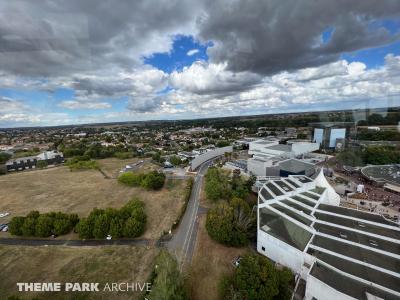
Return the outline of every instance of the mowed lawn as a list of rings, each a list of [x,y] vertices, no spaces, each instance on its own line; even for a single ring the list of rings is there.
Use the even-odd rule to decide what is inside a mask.
[[[24,299],[29,299],[36,297],[43,299],[140,299],[140,292],[126,293],[122,292],[114,293],[107,292],[101,293],[64,293],[18,293],[16,282],[58,282],[62,283],[71,282],[79,282],[100,283],[99,287],[103,288],[105,283],[124,283],[147,282],[153,267],[153,263],[158,250],[153,248],[126,246],[77,247],[50,246],[46,247],[0,246],[0,299],[5,299],[12,295],[19,296]]]
[[[199,223],[199,227],[192,264],[189,271],[190,273],[189,279],[191,288],[191,300],[200,300],[204,299],[211,300],[217,300],[221,299],[219,293],[219,283],[221,278],[226,275],[234,273],[234,269],[232,262],[236,257],[252,251],[249,247],[236,248],[232,247],[227,247],[218,243],[210,238],[205,227],[206,215],[201,215]]]
[[[13,216],[24,215],[35,209],[42,213],[53,211],[59,211],[67,213],[76,213],[81,217],[87,216],[93,208],[105,208],[109,207],[120,208],[131,198],[136,197],[144,201],[148,220],[144,238],[158,238],[164,230],[168,231],[179,214],[184,201],[183,197],[186,180],[167,181],[164,188],[159,191],[147,191],[138,187],[133,188],[122,185],[114,178],[106,179],[103,174],[96,170],[70,171],[66,166],[47,169],[15,173],[0,177],[0,212],[10,212],[10,216],[0,219],[0,224],[9,221]],[[116,159],[98,160],[102,169],[108,175],[118,174],[121,167],[134,160],[121,161]],[[142,168],[149,169],[153,168],[149,162],[145,162]],[[0,238],[7,235],[0,233]]]

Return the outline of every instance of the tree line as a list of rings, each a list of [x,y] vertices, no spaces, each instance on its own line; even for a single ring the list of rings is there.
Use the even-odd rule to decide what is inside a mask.
[[[145,229],[147,217],[144,210],[144,203],[137,199],[132,199],[120,209],[109,208],[105,209],[94,208],[87,218],[82,218],[76,226],[76,230],[80,238],[89,239],[93,238],[100,239],[105,238],[108,234],[115,238],[133,238],[142,235]]]

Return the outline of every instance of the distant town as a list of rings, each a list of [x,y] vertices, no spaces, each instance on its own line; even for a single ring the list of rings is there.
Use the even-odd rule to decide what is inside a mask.
[[[34,128],[10,128],[0,130],[1,193],[0,198],[0,243],[17,253],[28,244],[43,261],[51,253],[59,255],[48,268],[48,272],[54,272],[57,264],[63,265],[69,277],[75,275],[67,267],[77,257],[82,257],[96,265],[100,256],[110,260],[101,267],[109,282],[122,279],[129,270],[122,269],[120,274],[111,271],[119,259],[140,259],[141,268],[136,271],[140,279],[154,287],[140,295],[151,298],[163,286],[156,278],[173,271],[178,275],[173,284],[185,295],[194,295],[199,299],[210,284],[207,277],[226,286],[224,290],[212,289],[213,298],[232,292],[235,280],[256,276],[257,265],[267,264],[280,283],[274,291],[282,299],[363,299],[369,295],[382,299],[397,299],[400,295],[399,285],[400,231],[400,109],[392,108],[387,110],[379,109],[246,117],[173,121],[161,121]],[[2,295],[17,295],[12,282]],[[25,283],[45,270],[33,268],[32,274],[26,278]],[[248,289],[265,288],[265,281],[258,286],[253,282],[248,284]],[[56,282],[67,281],[61,274],[51,278]],[[24,267],[22,256],[13,270]],[[166,273],[154,273],[154,264]],[[190,273],[192,277],[185,283],[183,277]],[[81,269],[82,265],[76,264],[74,268]],[[115,252],[117,256],[107,256]]]

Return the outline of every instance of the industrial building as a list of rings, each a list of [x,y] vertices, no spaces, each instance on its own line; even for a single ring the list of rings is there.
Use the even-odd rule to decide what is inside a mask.
[[[292,174],[312,175],[313,171],[313,165],[309,163],[304,163],[297,159],[304,155],[319,149],[319,144],[307,142],[289,141],[285,144],[279,144],[279,140],[259,140],[252,142],[250,141],[248,154],[253,156],[247,160],[247,168],[249,173],[258,176],[285,176]]]
[[[344,299],[400,299],[400,225],[392,222],[377,214],[368,213],[339,206],[340,198],[327,181],[322,170],[314,180],[306,176],[297,175],[266,181],[258,191],[258,212],[257,251],[279,264],[288,267],[296,274],[296,292],[303,291],[301,297],[308,300],[317,299],[331,300]]]

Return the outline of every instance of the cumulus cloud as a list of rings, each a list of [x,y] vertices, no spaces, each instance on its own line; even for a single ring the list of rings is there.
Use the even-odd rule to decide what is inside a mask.
[[[192,49],[187,52],[187,56],[192,56],[198,53],[200,51],[197,49]]]
[[[384,98],[397,100],[400,83],[399,56],[387,55],[384,66],[370,70],[363,62],[348,62],[340,58],[342,54],[382,46],[400,40],[399,30],[389,31],[384,25],[384,20],[400,17],[400,0],[365,0],[361,1],[331,0],[310,1],[306,0],[265,1],[189,0],[105,1],[52,0],[37,2],[22,0],[0,2],[0,87],[8,89],[25,89],[44,92],[51,98],[59,88],[70,89],[74,96],[58,105],[66,110],[89,109],[97,110],[99,120],[119,120],[123,117],[139,119],[143,116],[154,117],[220,115],[246,113],[261,113],[298,107],[309,108],[309,104],[319,104],[352,101],[380,101]],[[198,62],[169,74],[143,63],[143,58],[156,53],[169,53],[175,35],[191,35],[196,40],[209,45],[207,52],[210,61]],[[24,123],[37,121],[51,123],[57,122],[57,115],[49,109],[48,114],[35,113],[19,100],[0,98],[0,116],[6,120]],[[112,110],[113,102],[123,99],[128,104],[121,116],[114,113],[102,116],[103,110]],[[95,121],[91,116],[72,117],[68,114],[59,117],[60,122]],[[186,52],[187,56],[195,55],[200,50],[192,49]],[[328,36],[322,37],[327,30],[332,33]]]
[[[398,40],[400,36],[398,33],[392,34],[382,25],[375,21],[388,17],[398,17],[400,13],[400,2],[393,0],[383,0],[378,3],[374,0],[352,1],[340,0],[336,1],[324,0],[320,1],[298,0],[274,1],[229,1],[208,1],[207,9],[198,22],[199,35],[204,41],[213,40],[214,46],[208,49],[208,54],[214,63],[228,62],[228,69],[235,71],[251,71],[263,74],[272,74],[282,71],[293,70],[317,66],[338,60],[341,53],[379,46]],[[334,28],[331,38],[326,43],[316,42],[321,40],[321,34],[329,28]]]

